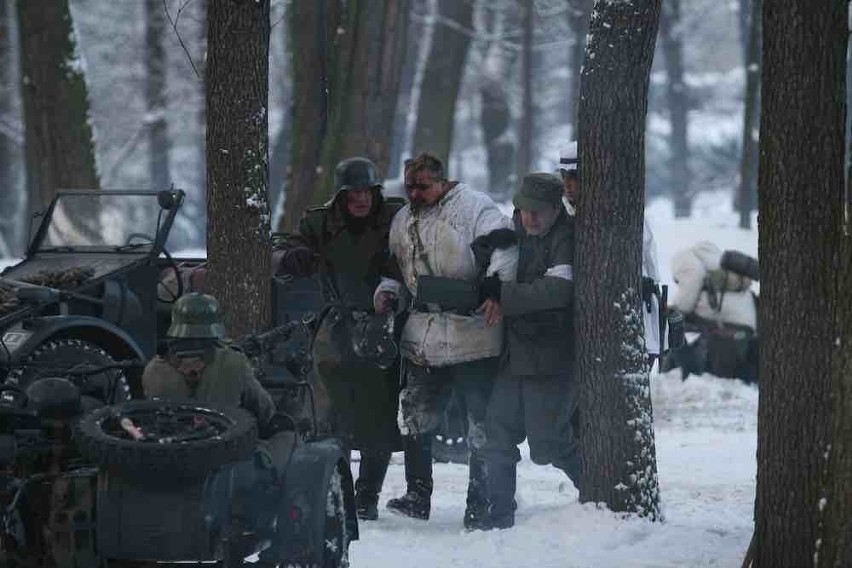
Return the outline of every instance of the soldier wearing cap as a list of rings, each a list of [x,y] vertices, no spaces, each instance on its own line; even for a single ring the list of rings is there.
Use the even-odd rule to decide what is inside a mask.
[[[396,420],[398,389],[398,368],[390,362],[380,365],[357,355],[353,350],[353,337],[374,319],[373,292],[389,268],[388,237],[392,220],[404,203],[403,199],[383,197],[382,184],[375,164],[364,157],[352,157],[339,162],[334,171],[334,198],[323,206],[309,209],[301,220],[298,234],[292,239],[300,245],[287,251],[282,261],[283,271],[303,276],[319,273],[327,306],[313,342],[313,367],[311,378],[323,408],[319,408],[320,419],[333,434],[342,440],[346,448],[360,450],[359,476],[356,482],[356,512],[361,520],[375,520],[378,516],[377,504],[392,452],[400,448],[401,442]]]
[[[240,351],[224,343],[225,332],[218,303],[212,296],[198,293],[186,293],[175,302],[172,311],[172,322],[166,334],[171,342],[167,353],[155,356],[145,367],[142,378],[143,391],[147,398],[180,399],[191,399],[222,406],[241,406],[253,413],[261,425],[268,423],[276,410],[270,395],[260,384],[255,376],[249,359]]]
[[[488,476],[489,516],[479,529],[513,527],[516,465],[521,458],[517,446],[527,437],[532,461],[541,465],[551,464],[561,469],[575,482],[579,473],[579,453],[570,420],[576,405],[575,386],[573,376],[573,281],[574,227],[562,204],[563,185],[558,177],[547,173],[532,173],[524,176],[520,190],[514,196],[516,234],[519,242],[519,258],[516,282],[501,282],[488,278],[482,285],[482,295],[498,302],[500,313],[493,313],[490,322],[495,325],[501,318],[505,321],[507,346],[501,361],[501,368],[488,406],[486,456]]]

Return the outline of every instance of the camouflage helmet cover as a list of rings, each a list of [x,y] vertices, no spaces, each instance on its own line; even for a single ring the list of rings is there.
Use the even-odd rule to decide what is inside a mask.
[[[378,175],[377,169],[374,163],[367,159],[362,157],[352,157],[344,160],[338,163],[335,169],[334,176],[334,190],[337,192],[358,188],[369,187],[367,188],[381,187],[381,181]]]
[[[222,339],[225,335],[225,331],[218,302],[215,298],[209,295],[197,293],[188,293],[181,296],[175,303],[172,309],[172,321],[166,335],[173,338],[190,339]]]

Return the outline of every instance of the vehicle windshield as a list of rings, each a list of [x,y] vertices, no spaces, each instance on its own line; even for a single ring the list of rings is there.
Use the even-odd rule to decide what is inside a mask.
[[[89,248],[121,250],[149,250],[157,234],[161,209],[156,193],[116,193],[83,192],[59,194],[43,239],[39,247],[41,251],[75,250]]]

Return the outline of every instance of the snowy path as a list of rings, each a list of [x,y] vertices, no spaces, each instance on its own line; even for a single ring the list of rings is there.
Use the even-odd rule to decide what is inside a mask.
[[[665,523],[653,523],[636,519],[624,520],[591,504],[580,505],[575,488],[559,490],[565,478],[557,469],[534,466],[527,458],[519,466],[518,498],[519,506],[515,528],[509,530],[466,533],[461,525],[466,487],[466,467],[458,465],[435,464],[435,493],[431,520],[425,523],[397,517],[382,509],[377,523],[362,523],[361,540],[350,546],[352,568],[419,567],[601,567],[660,567],[739,566],[751,537],[755,465],[757,390],[739,382],[709,377],[691,378],[683,384],[675,373],[653,378],[658,459]],[[380,504],[404,491],[402,454],[395,454]]]

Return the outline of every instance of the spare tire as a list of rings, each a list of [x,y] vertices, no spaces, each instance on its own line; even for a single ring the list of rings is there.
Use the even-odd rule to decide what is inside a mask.
[[[161,482],[202,478],[225,463],[244,460],[252,457],[257,441],[257,426],[254,417],[245,410],[237,408],[220,408],[192,401],[136,400],[113,406],[96,409],[81,419],[78,430],[78,444],[82,453],[100,466],[108,469],[121,476],[147,482]]]

